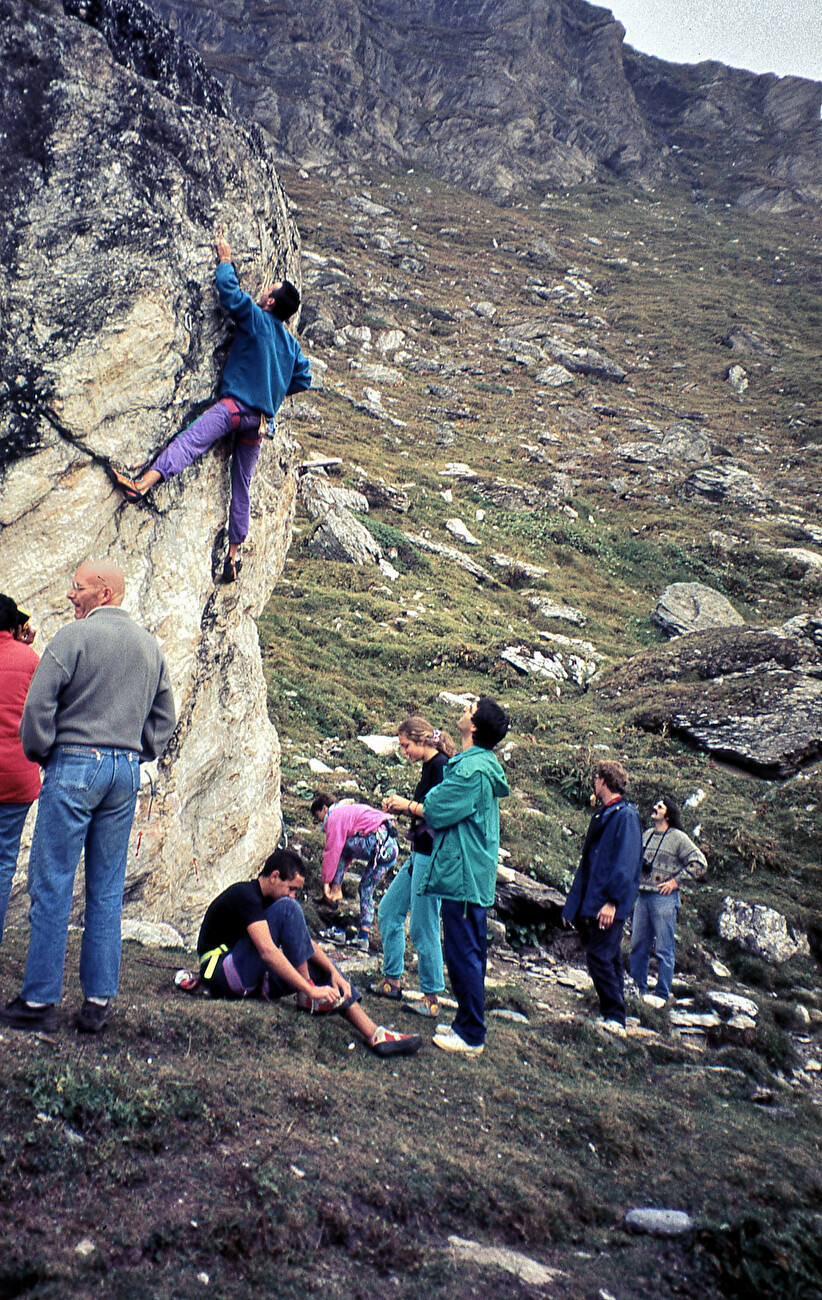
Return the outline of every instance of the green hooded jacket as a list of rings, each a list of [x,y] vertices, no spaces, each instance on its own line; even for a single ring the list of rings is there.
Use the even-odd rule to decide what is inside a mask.
[[[433,894],[446,899],[488,907],[494,904],[499,845],[499,799],[508,795],[509,790],[502,767],[492,751],[475,745],[455,755],[445,767],[443,780],[424,797],[424,820],[434,833],[432,852],[419,884],[419,894]]]

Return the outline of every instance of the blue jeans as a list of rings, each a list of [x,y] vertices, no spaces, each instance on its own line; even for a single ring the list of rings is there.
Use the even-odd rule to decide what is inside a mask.
[[[418,894],[419,878],[429,862],[429,856],[412,852],[410,859],[397,873],[392,883],[380,902],[378,915],[383,951],[383,974],[392,979],[400,979],[404,970],[405,942],[405,920],[410,910],[410,939],[419,956],[419,982],[422,993],[440,993],[444,988],[442,951],[440,939],[440,899],[435,896]]]
[[[444,942],[444,953],[452,988],[458,1002],[458,1010],[451,1027],[469,1045],[483,1045],[485,1038],[484,1009],[484,987],[487,959],[487,909],[474,904],[442,899],[441,906]]]
[[[630,974],[640,991],[645,992],[647,985],[650,951],[654,945],[658,963],[658,975],[656,991],[661,998],[670,996],[674,969],[676,917],[681,903],[679,889],[667,895],[651,892],[640,892],[637,898],[633,915],[630,962]]]
[[[3,935],[6,913],[17,863],[21,838],[24,825],[31,803],[0,803],[0,941]]]
[[[67,934],[75,876],[81,852],[85,851],[85,911],[80,963],[80,980],[85,997],[112,998],[118,991],[121,950],[121,913],[129,840],[140,782],[139,755],[132,751],[60,744],[54,748],[45,769],[29,862],[29,880],[31,937],[21,996],[27,1001],[52,1005],[61,1001]]]

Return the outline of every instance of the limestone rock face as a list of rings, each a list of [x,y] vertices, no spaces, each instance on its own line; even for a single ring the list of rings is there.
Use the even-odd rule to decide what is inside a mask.
[[[54,6],[48,15],[22,0],[0,0],[0,43],[5,85],[0,107],[3,250],[0,289],[0,555],[6,587],[34,615],[40,651],[71,613],[64,595],[77,563],[104,555],[123,566],[127,579],[126,607],[163,645],[174,685],[179,724],[157,776],[150,818],[148,791],[138,807],[126,886],[126,915],[192,932],[216,889],[251,872],[279,838],[279,744],[268,714],[255,622],[281,570],[289,542],[295,487],[286,423],[265,443],[252,491],[252,522],[239,583],[214,588],[225,546],[230,448],[220,447],[136,506],[126,505],[105,476],[104,465],[142,467],[211,400],[230,335],[213,287],[214,236],[223,229],[232,244],[240,281],[252,294],[282,273],[299,278],[296,236],[272,162],[259,134],[233,122],[220,90],[196,58],[135,0],[101,0],[92,7],[99,30]]]
[[[505,199],[531,185],[588,182],[604,171],[650,186],[667,173],[692,178],[695,161],[706,184],[751,209],[779,212],[822,200],[822,85],[795,77],[760,76],[711,63],[683,67],[639,54],[624,45],[624,29],[608,10],[577,0],[481,0],[456,5],[450,0],[314,0],[309,13],[299,0],[283,0],[276,9],[215,0],[152,0],[153,7],[196,47],[226,87],[236,107],[265,126],[292,160],[305,165],[339,162],[422,167],[447,180]]]
[[[656,732],[666,726],[705,750],[766,776],[792,776],[801,765],[822,753],[822,659],[812,641],[746,627],[728,627],[699,632],[675,639],[668,647],[650,650],[629,660],[607,675],[597,687],[603,701],[628,712],[637,725]]]

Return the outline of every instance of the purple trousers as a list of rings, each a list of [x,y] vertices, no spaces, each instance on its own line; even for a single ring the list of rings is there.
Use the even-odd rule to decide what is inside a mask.
[[[232,490],[229,514],[228,539],[230,544],[241,543],[248,535],[250,514],[249,493],[251,480],[259,457],[261,443],[259,432],[261,413],[238,399],[226,396],[205,411],[198,419],[176,436],[151,467],[160,473],[164,481],[179,473],[201,456],[223,436],[236,435],[232,459],[231,478]]]

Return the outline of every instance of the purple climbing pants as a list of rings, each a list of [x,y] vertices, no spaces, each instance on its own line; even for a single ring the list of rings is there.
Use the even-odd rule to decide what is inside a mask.
[[[174,439],[151,466],[161,474],[164,481],[177,474],[200,457],[220,438],[232,434],[236,436],[232,459],[231,478],[232,490],[229,514],[228,539],[230,544],[241,543],[248,534],[250,513],[249,496],[250,485],[260,452],[261,440],[259,436],[260,412],[232,397],[223,397]]]

